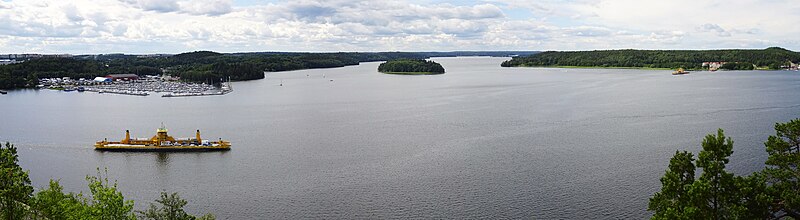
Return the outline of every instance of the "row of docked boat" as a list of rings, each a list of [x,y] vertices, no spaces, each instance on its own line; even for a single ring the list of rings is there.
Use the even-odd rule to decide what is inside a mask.
[[[86,91],[102,93],[117,94],[126,95],[143,96],[147,96],[150,94],[149,93],[145,91],[131,90],[125,90],[111,89],[103,90],[105,89],[88,88]]]

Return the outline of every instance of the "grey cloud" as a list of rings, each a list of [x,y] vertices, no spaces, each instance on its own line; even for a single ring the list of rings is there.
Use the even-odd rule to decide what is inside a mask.
[[[75,5],[71,4],[62,8],[62,10],[65,14],[68,19],[73,22],[79,22],[85,20],[83,16],[81,14],[79,10]]]
[[[120,0],[120,1],[146,11],[152,11],[164,13],[173,12],[183,13],[195,15],[205,15],[216,16],[226,14],[232,11],[231,0],[153,0]]]
[[[328,18],[332,16],[337,12],[335,8],[316,5],[295,5],[290,7],[289,11],[295,15],[299,20],[310,21],[320,21],[320,20],[324,21],[324,18]]]
[[[704,24],[697,28],[701,31],[709,32],[713,32],[717,34],[718,36],[723,37],[727,37],[731,36],[731,33],[727,31],[718,25],[714,24],[706,23],[708,24]]]
[[[149,11],[164,12],[174,12],[179,10],[180,8],[176,1],[172,0],[119,0],[121,1],[135,6],[141,9]]]
[[[6,2],[0,1],[0,9],[12,9],[13,7],[13,6],[10,2]]]

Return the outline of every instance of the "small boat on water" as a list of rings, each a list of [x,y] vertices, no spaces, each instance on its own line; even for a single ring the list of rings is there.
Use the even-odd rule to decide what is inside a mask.
[[[77,87],[76,91],[77,90],[79,92],[84,92],[85,90],[85,88],[81,86],[82,87]]]
[[[62,90],[65,92],[70,92],[75,91],[75,88],[73,87],[66,87]]]
[[[681,75],[691,73],[688,71],[686,71],[682,68],[678,68],[676,71],[672,72],[672,75]]]
[[[231,143],[221,139],[214,141],[201,139],[199,130],[197,130],[195,138],[186,138],[180,139],[167,135],[167,129],[163,126],[157,129],[157,134],[150,138],[139,138],[131,139],[129,130],[126,130],[126,135],[124,139],[118,142],[105,140],[96,142],[94,146],[96,150],[105,151],[133,151],[156,152],[170,152],[193,151],[225,151],[230,150]]]
[[[0,90],[0,94],[7,94],[7,92],[3,90]]]

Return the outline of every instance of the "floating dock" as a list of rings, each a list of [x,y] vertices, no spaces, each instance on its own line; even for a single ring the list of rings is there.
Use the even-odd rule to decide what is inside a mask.
[[[106,151],[128,151],[151,152],[176,152],[199,151],[225,151],[230,150],[231,144],[227,141],[221,139],[212,141],[201,139],[199,130],[197,130],[195,138],[191,138],[177,139],[167,134],[167,129],[163,127],[157,129],[157,134],[150,138],[144,138],[134,139],[130,138],[130,133],[127,129],[125,139],[118,142],[105,140],[94,143],[95,150]]]

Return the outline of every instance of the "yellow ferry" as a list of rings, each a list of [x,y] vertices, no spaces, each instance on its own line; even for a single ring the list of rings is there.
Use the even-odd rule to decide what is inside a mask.
[[[679,75],[688,74],[689,72],[690,71],[686,71],[682,68],[678,68],[677,70],[672,73],[672,75]]]
[[[134,139],[130,138],[130,133],[127,129],[125,139],[118,142],[105,140],[96,142],[94,146],[96,150],[107,151],[223,151],[230,150],[231,145],[230,142],[221,139],[214,141],[201,139],[199,130],[197,130],[195,138],[191,138],[177,139],[167,134],[167,130],[162,124],[162,127],[157,129],[157,134],[150,138],[140,138]]]

